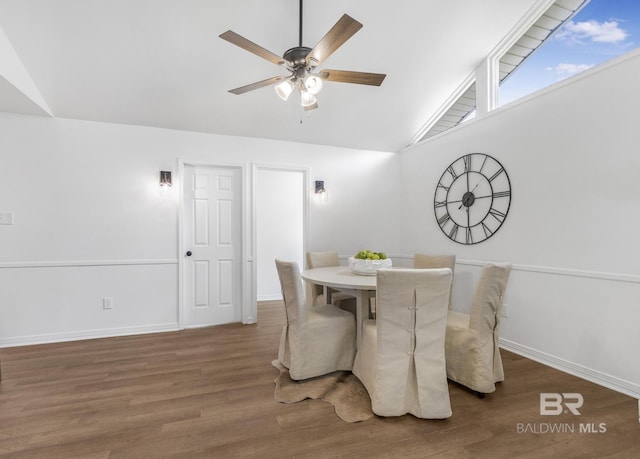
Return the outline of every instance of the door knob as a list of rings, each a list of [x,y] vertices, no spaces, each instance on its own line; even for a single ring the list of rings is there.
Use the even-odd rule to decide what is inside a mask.
[[[192,251],[187,251],[186,254],[187,257],[190,257],[192,255]]]

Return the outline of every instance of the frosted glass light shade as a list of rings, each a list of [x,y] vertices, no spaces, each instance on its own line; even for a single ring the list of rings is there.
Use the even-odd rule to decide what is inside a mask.
[[[308,91],[306,90],[302,90],[301,93],[301,105],[304,107],[308,107],[312,106],[317,103],[317,100],[315,96]]]
[[[323,85],[323,81],[320,77],[313,75],[309,75],[304,79],[304,84],[309,93],[314,95],[318,94],[321,90]]]
[[[276,86],[275,87],[275,91],[278,96],[279,97],[283,100],[286,101],[292,92],[294,87],[293,83],[289,80],[285,80]]]

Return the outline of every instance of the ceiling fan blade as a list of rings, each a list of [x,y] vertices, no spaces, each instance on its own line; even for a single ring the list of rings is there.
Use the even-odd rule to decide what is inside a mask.
[[[243,94],[250,91],[275,84],[290,77],[288,76],[277,76],[257,82],[244,86],[230,90],[228,92],[238,95]]]
[[[316,45],[309,53],[306,58],[307,64],[317,66],[325,60],[336,50],[364,26],[359,22],[349,16],[344,14],[338,21]]]
[[[221,38],[252,53],[277,65],[284,65],[292,67],[292,64],[274,53],[265,49],[253,42],[230,30],[218,36]]]
[[[380,86],[386,77],[386,74],[382,74],[362,72],[339,70],[332,70],[326,69],[319,73],[320,77],[327,81],[361,84],[367,85]]]

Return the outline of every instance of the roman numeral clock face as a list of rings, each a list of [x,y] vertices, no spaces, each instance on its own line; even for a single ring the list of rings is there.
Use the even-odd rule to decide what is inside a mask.
[[[453,241],[463,244],[475,244],[483,241],[495,234],[506,218],[510,206],[511,190],[509,178],[505,169],[497,160],[488,155],[480,153],[471,153],[457,159],[443,173],[436,188],[434,199],[434,208],[436,220],[443,233]]]

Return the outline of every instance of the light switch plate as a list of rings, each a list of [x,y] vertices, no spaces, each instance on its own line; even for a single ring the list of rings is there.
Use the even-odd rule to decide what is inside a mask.
[[[13,225],[13,212],[0,212],[0,225]]]

